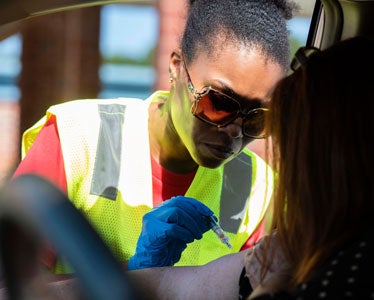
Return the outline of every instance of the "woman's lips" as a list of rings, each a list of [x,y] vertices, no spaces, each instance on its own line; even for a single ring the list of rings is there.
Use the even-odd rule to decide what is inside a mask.
[[[226,159],[233,155],[235,153],[232,149],[225,146],[218,145],[206,144],[206,146],[213,155],[218,158],[222,159]]]

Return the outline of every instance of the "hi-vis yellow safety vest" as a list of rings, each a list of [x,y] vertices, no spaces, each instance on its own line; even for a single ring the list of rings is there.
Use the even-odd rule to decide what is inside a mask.
[[[153,208],[152,193],[152,178],[148,132],[148,107],[151,102],[168,96],[168,92],[158,91],[146,100],[125,98],[111,99],[89,99],[72,101],[50,107],[42,119],[24,133],[22,147],[23,156],[25,155],[48,118],[54,114],[56,118],[63,156],[67,182],[68,196],[73,203],[88,219],[119,261],[127,261],[134,254],[138,237],[141,231],[142,216]],[[223,255],[238,251],[262,220],[268,207],[272,192],[272,171],[260,157],[245,149],[239,156],[225,165],[215,169],[199,167],[191,185],[185,195],[197,199],[209,207],[219,219],[220,224],[227,234],[233,247],[229,249],[210,231],[206,232],[202,239],[189,244],[177,265],[197,265],[204,264]],[[53,272],[59,274],[73,272],[63,258],[59,258]]]

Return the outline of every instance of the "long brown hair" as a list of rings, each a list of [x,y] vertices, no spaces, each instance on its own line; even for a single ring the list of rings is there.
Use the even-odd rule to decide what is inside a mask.
[[[374,131],[374,41],[363,38],[354,38],[342,42],[326,50],[312,55],[306,64],[281,81],[274,91],[268,125],[272,137],[274,165],[278,174],[275,185],[273,226],[277,228],[280,245],[291,262],[295,284],[305,281],[332,255],[341,247],[355,236],[370,228],[374,222],[374,149],[373,145]]]

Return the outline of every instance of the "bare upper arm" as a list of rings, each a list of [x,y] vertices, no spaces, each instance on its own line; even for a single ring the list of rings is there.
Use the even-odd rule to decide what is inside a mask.
[[[247,250],[237,253],[224,256],[203,266],[171,267],[154,268],[131,271],[127,272],[130,278],[139,290],[144,291],[146,297],[148,295],[153,299],[193,299],[197,300],[202,299],[225,299],[238,299],[239,285],[239,277],[244,265],[244,260]]]

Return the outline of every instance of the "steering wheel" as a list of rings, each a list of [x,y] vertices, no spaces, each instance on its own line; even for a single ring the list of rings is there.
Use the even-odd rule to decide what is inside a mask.
[[[11,181],[0,190],[0,260],[5,284],[9,299],[27,299],[27,284],[33,276],[38,265],[37,256],[38,248],[44,240],[50,242],[59,254],[64,256],[75,271],[74,276],[78,281],[84,295],[91,299],[140,299],[132,285],[129,281],[122,265],[118,262],[93,228],[86,219],[60,190],[48,181],[36,175],[22,175]]]

